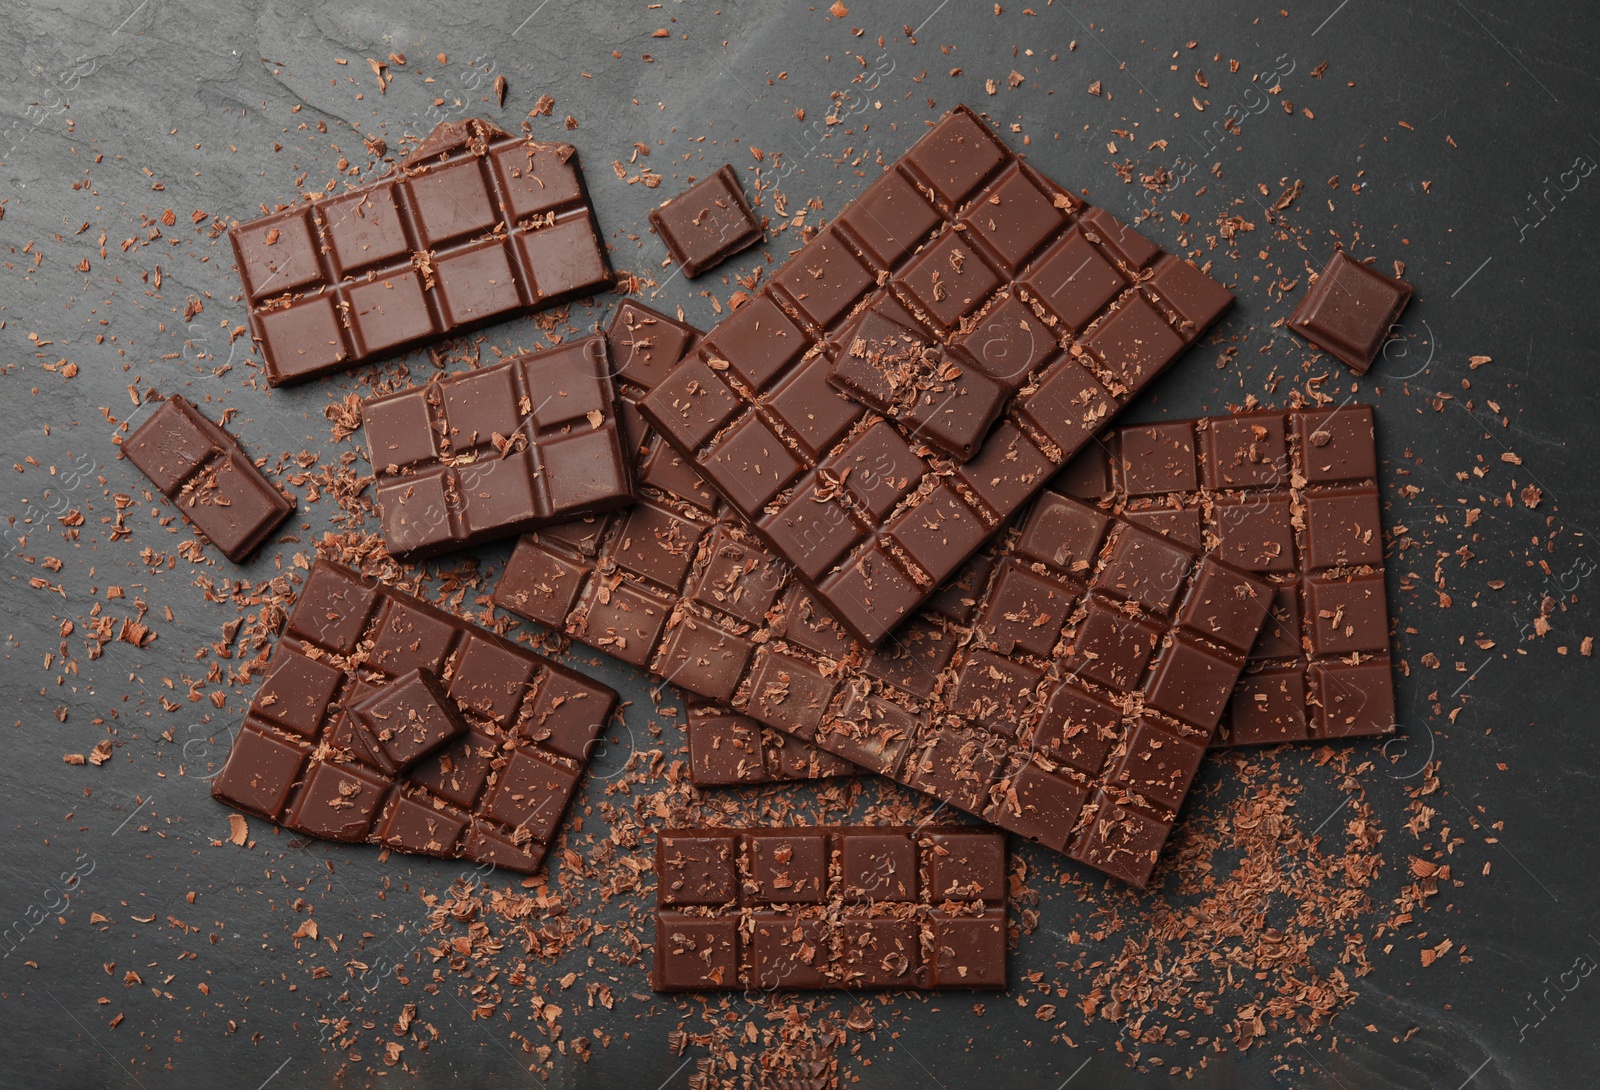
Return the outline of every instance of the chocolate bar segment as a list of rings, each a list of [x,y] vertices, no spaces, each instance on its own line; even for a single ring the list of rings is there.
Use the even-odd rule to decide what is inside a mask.
[[[632,499],[631,475],[615,410],[615,392],[605,337],[597,335],[363,402],[363,423],[376,480],[375,494],[387,549],[396,557],[417,558],[510,536],[541,526],[623,506]]]
[[[233,436],[212,422],[185,398],[175,395],[160,399],[152,415],[121,443],[122,452],[210,543],[216,545],[230,561],[240,565],[249,559],[273,532],[295,509],[295,502],[263,475]]]
[[[750,829],[698,828],[664,830],[657,840],[657,920],[652,989],[659,992],[938,989],[1003,989],[1006,984],[1006,860],[1003,834],[956,827],[882,827]]]
[[[230,233],[248,305],[250,332],[263,353],[269,384],[286,385],[373,361],[605,289],[612,278],[573,146],[512,136],[481,119],[441,123],[392,173],[371,184],[288,208],[234,228]]]
[[[1413,293],[1411,283],[1386,276],[1338,250],[1292,313],[1287,327],[1316,346],[1330,353],[1359,375],[1367,373]]]
[[[352,746],[361,746],[362,758],[392,776],[409,767],[419,759],[466,734],[470,728],[433,672],[419,667],[374,690],[351,707],[353,717]]]
[[[588,759],[591,746],[618,703],[616,692],[497,635],[342,566],[319,560],[314,564],[223,769],[213,782],[212,796],[300,833],[339,841],[377,843],[396,850],[487,863],[530,874],[539,868]],[[437,699],[438,713],[463,719],[467,730],[397,774],[389,770],[439,737],[440,726],[381,740],[387,722],[376,713],[425,703]],[[424,697],[409,688],[429,673],[443,686]]]
[[[1232,302],[1232,295],[1209,277],[1031,170],[964,106],[945,117],[640,401],[642,414],[733,504],[857,637],[873,646],[948,580],[1117,411],[1202,334]],[[899,428],[830,385],[868,316],[905,327],[923,340],[975,362],[924,405],[920,396],[891,414],[908,426]],[[961,470],[923,435],[937,432],[948,449],[961,437],[978,445]],[[1001,422],[986,428],[994,392],[978,380],[1000,385]]]
[[[688,740],[691,780],[698,786],[751,785],[860,775],[860,770],[851,763],[710,701],[691,700],[689,707]]]
[[[1240,745],[1389,735],[1396,729],[1373,411],[1369,405],[1347,405],[1334,408],[1252,413],[1113,428],[1062,474],[1070,491],[1127,519],[1197,548],[1210,542],[1213,555],[1265,581],[1273,587],[1273,613],[1250,652],[1248,664],[1218,730],[1216,745]]]
[[[761,241],[763,231],[731,166],[724,164],[708,177],[700,181],[649,214],[649,220],[686,277],[694,278],[735,254]]]

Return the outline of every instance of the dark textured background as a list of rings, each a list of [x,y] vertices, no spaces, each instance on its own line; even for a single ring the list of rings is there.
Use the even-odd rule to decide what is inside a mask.
[[[753,181],[753,145],[796,209],[813,196],[831,218],[874,171],[958,100],[983,110],[1039,168],[1127,218],[1148,195],[1110,169],[1128,160],[1143,174],[1185,152],[1198,166],[1144,229],[1165,246],[1201,250],[1240,297],[1220,333],[1240,350],[1227,369],[1202,345],[1134,410],[1143,417],[1222,411],[1251,393],[1274,405],[1317,372],[1341,398],[1353,382],[1337,365],[1301,370],[1307,346],[1273,326],[1292,307],[1270,285],[1320,267],[1336,240],[1363,256],[1404,260],[1418,291],[1398,341],[1356,392],[1378,406],[1388,527],[1410,541],[1390,562],[1401,720],[1408,735],[1355,773],[1386,836],[1377,923],[1408,865],[1402,806],[1429,755],[1439,764],[1435,825],[1450,825],[1457,878],[1356,984],[1359,998],[1313,1041],[1280,1032],[1247,1053],[1214,1055],[1198,1081],[1209,1086],[1540,1088],[1592,1080],[1599,978],[1586,978],[1532,1028],[1527,996],[1583,956],[1595,960],[1595,666],[1577,647],[1596,627],[1587,532],[1599,519],[1591,465],[1597,403],[1592,339],[1600,176],[1559,178],[1581,156],[1598,162],[1597,10],[1583,4],[1517,3],[1098,4],[1026,0],[851,4],[845,19],[799,4],[547,0],[480,4],[64,2],[0,5],[0,365],[4,365],[3,693],[12,698],[0,795],[0,928],[45,918],[0,959],[0,1085],[308,1085],[410,1075],[318,1044],[334,981],[315,981],[291,940],[301,896],[347,948],[322,960],[340,976],[361,932],[413,931],[425,912],[416,892],[441,890],[462,868],[356,848],[292,847],[253,820],[254,851],[214,847],[229,825],[205,789],[250,693],[236,687],[224,711],[186,701],[182,680],[235,608],[206,602],[194,579],[235,574],[215,553],[156,572],[138,554],[177,545],[141,499],[126,513],[132,536],[112,541],[113,493],[143,495],[144,481],[116,454],[103,410],[126,419],[129,383],[238,407],[234,428],[257,456],[310,450],[337,460],[322,408],[356,387],[352,376],[269,394],[230,329],[244,320],[229,248],[189,223],[191,210],[240,219],[335,176],[340,155],[376,171],[361,135],[421,135],[439,117],[483,113],[513,128],[543,93],[557,104],[535,131],[578,144],[617,269],[654,274],[662,249],[645,227],[650,205],[727,160]],[[1114,1050],[1115,1027],[1061,1003],[1070,1046],[1012,995],[897,1000],[842,1067],[868,1086],[1144,1086],[1176,1080],[1132,1072]],[[700,1052],[669,1053],[678,1005],[623,998],[613,1012],[584,1008],[579,988],[561,997],[566,1035],[609,1033],[588,1064],[557,1054],[545,1077],[555,1086],[684,1087]],[[480,1022],[453,978],[432,997],[411,988],[374,1012],[417,1001],[442,1040],[404,1057],[424,1085],[499,1086],[537,1083],[506,1041],[527,1004]],[[1013,972],[1054,973],[1087,906],[1056,895],[1014,955]],[[636,703],[595,769],[615,777],[650,717],[649,684],[636,671],[576,653]],[[1306,749],[1272,755],[1304,789],[1295,807],[1305,829],[1342,806],[1339,777]],[[120,619],[145,599],[158,640],[87,659],[82,640],[93,604]],[[1225,140],[1203,138],[1259,72],[1291,66],[1272,105]],[[671,279],[654,301],[708,328],[732,284]],[[329,526],[327,499],[302,513],[243,575],[260,580]],[[1209,761],[1188,818],[1226,829],[1226,765]],[[646,142],[662,188],[622,184],[608,166]],[[1233,260],[1204,242],[1233,213],[1254,223]],[[1275,235],[1265,206],[1297,178],[1307,187]],[[539,339],[528,321],[490,329],[485,342],[509,349]],[[116,756],[100,769],[62,764],[110,735]],[[408,55],[381,97],[365,58]],[[1545,492],[1537,510],[1491,502],[1531,482]],[[643,991],[643,974],[608,967],[620,996]],[[1417,951],[1449,936],[1457,949],[1425,969]],[[1556,599],[1548,636],[1530,627],[1544,595]],[[1043,851],[1013,845],[1035,871],[1060,869]],[[529,988],[584,965],[580,948]],[[573,324],[591,328],[609,309],[574,307]],[[510,80],[504,110],[489,101],[493,73]],[[845,121],[818,137],[836,92]],[[1165,1049],[1180,1068],[1207,1050]],[[482,550],[485,571],[497,571],[504,548]],[[62,874],[83,873],[63,904]]]

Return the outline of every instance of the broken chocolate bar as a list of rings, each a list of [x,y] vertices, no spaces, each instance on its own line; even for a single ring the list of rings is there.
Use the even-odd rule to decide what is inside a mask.
[[[295,509],[295,502],[263,475],[233,436],[208,419],[183,397],[174,395],[160,400],[151,416],[120,444],[123,453],[208,541],[216,545],[232,563],[241,564],[248,560],[274,531]]]
[[[318,559],[312,566],[263,681],[211,791],[214,797],[300,833],[338,841],[378,843],[395,850],[481,862],[529,873],[539,869],[588,759],[591,747],[616,707],[616,692],[470,622],[336,564]],[[420,669],[436,675],[468,731],[397,776],[387,772],[366,740],[369,730],[354,709],[379,706],[370,701]]]
[[[615,395],[605,337],[596,335],[411,389],[365,400],[361,408],[386,546],[393,557],[418,558],[518,534],[537,527],[620,507],[632,500],[632,482],[622,433],[615,416]]]
[[[745,991],[753,993],[829,989],[1003,989],[1006,984],[1006,868],[1004,838],[999,833],[943,826],[913,828],[860,826],[740,830],[721,828],[670,829],[660,832],[657,843],[657,916],[652,988],[658,992]]]
[[[233,228],[230,234],[245,292],[250,332],[263,353],[269,384],[282,386],[380,359],[605,289],[612,276],[573,146],[510,135],[484,120],[468,119],[441,123],[390,174],[373,183],[304,202]]]
[[[1363,404],[1333,408],[1251,413],[1114,428],[1064,471],[1058,486],[1194,549],[1209,546],[1212,555],[1272,584],[1273,610],[1249,657],[1217,736],[1217,744],[1234,745],[1388,735],[1396,729],[1373,411]]]

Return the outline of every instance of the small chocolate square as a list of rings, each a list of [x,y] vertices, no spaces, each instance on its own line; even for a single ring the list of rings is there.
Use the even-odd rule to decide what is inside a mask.
[[[686,277],[693,278],[719,264],[728,257],[761,241],[764,234],[731,166],[725,164],[709,176],[649,214],[649,220]]]
[[[1366,374],[1414,292],[1409,282],[1384,276],[1340,250],[1333,257],[1291,315],[1288,325],[1291,330],[1334,356],[1358,374]]]

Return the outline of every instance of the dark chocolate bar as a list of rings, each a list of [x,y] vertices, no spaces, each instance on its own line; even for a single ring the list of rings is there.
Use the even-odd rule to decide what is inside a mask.
[[[651,986],[657,992],[930,989],[1003,989],[1006,985],[1006,860],[1003,834],[956,827],[883,827],[861,826],[739,830],[720,828],[671,829],[659,833],[657,844],[657,922]]]
[[[251,334],[263,352],[269,384],[282,386],[383,358],[607,288],[612,276],[573,146],[509,135],[485,120],[468,119],[440,124],[390,174],[373,183],[319,198],[235,227],[230,234],[244,286]]]
[[[1368,405],[1254,413],[1115,428],[1081,454],[1057,485],[1139,524],[1257,575],[1274,587],[1272,614],[1257,640],[1218,733],[1217,744],[1234,745],[1386,735],[1396,730],[1373,412]]]
[[[527,873],[538,870],[588,760],[591,744],[609,720],[618,700],[613,690],[424,601],[320,559],[312,566],[263,681],[212,791],[214,797],[300,833],[341,841],[378,843],[395,850],[488,863]],[[373,756],[355,709],[375,707],[367,698],[384,693],[418,669],[435,674],[468,732],[395,777]]]
[[[246,562],[295,508],[295,502],[263,475],[233,436],[212,422],[185,398],[175,395],[160,400],[150,417],[120,444],[123,453],[177,508],[198,531],[236,565]]]
[[[691,780],[698,786],[752,785],[861,775],[861,770],[842,758],[822,751],[786,733],[771,728],[712,702],[690,699],[687,730]]]
[[[1144,883],[1271,602],[1271,587],[1207,555],[1059,493],[1046,492],[1020,525],[977,556],[886,645],[874,651],[850,637],[728,505],[703,507],[654,486],[626,511],[521,537],[494,594],[495,604],[650,671],[688,690],[1134,883]],[[619,313],[612,326],[613,347],[636,319]]]
[[[761,223],[754,213],[731,166],[726,164],[650,213],[649,219],[671,256],[688,278],[696,277],[733,255],[761,241],[763,234]]]
[[[545,525],[623,506],[632,499],[631,475],[615,410],[615,395],[605,337],[596,335],[362,403],[363,422],[376,481],[375,495],[387,548],[396,557],[417,558],[518,534]]]
[[[1367,373],[1411,297],[1414,289],[1408,282],[1383,275],[1339,250],[1308,290],[1289,318],[1288,328],[1350,367],[1358,375]]]
[[[1122,407],[1203,333],[1231,305],[1232,295],[1208,276],[1046,179],[1016,157],[969,109],[949,113],[721,324],[639,404],[646,418],[745,516],[842,622],[867,644],[876,644],[938,589]],[[830,373],[862,316],[871,313],[969,357],[1017,391],[969,461],[956,465],[830,385]],[[959,431],[959,414],[984,406],[981,397],[939,399],[927,408],[946,430]]]

